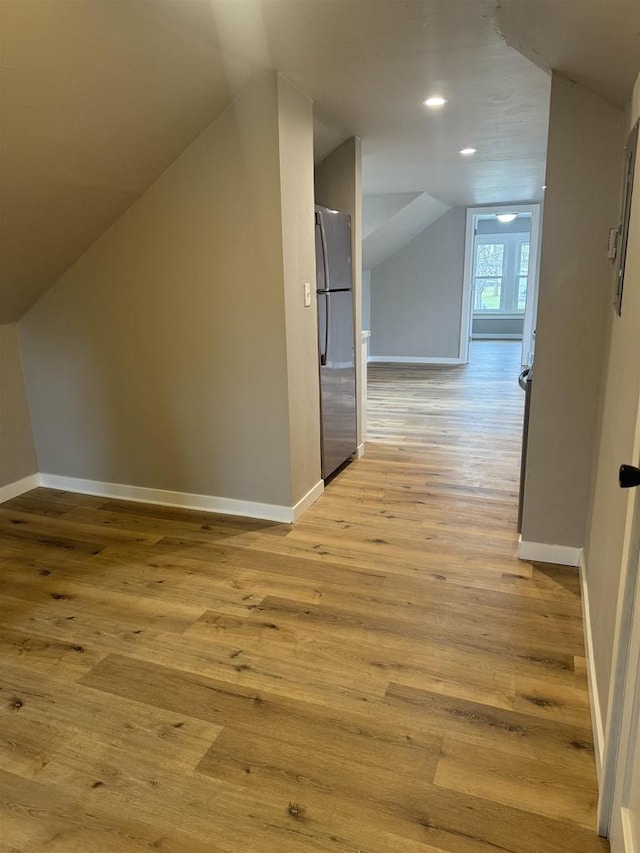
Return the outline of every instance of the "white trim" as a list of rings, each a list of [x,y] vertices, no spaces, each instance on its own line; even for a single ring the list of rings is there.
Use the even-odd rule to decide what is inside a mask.
[[[541,241],[542,207],[540,203],[531,206],[531,221],[529,266],[528,271],[527,294],[525,309],[523,329],[523,350],[521,358],[521,364],[531,365],[533,359],[534,339],[533,335],[536,326],[538,302],[541,253]]]
[[[324,480],[320,480],[299,500],[294,506],[292,511],[293,515],[292,521],[297,521],[307,509],[313,505],[324,492]]]
[[[637,847],[635,851],[632,846],[634,842],[634,832],[631,821],[631,814],[629,808],[622,808],[620,811],[620,820],[622,829],[623,843],[623,853],[637,853]]]
[[[498,332],[494,333],[472,333],[472,340],[523,340],[523,334],[511,333],[501,333]]]
[[[575,567],[579,566],[582,552],[581,548],[552,544],[524,541],[520,535],[518,542],[518,558],[522,560],[538,562],[551,563]]]
[[[587,664],[587,675],[595,753],[595,758],[598,786],[602,787],[602,773],[604,758],[604,730],[600,698],[598,690],[590,612],[590,604],[586,566],[583,552],[580,558],[579,568],[585,652]]]
[[[365,446],[364,442],[357,446],[355,453],[353,455],[353,459],[356,460],[362,458],[364,455],[365,450]]]
[[[213,496],[186,493],[121,484],[117,484],[51,474],[40,474],[39,484],[46,487],[68,491],[130,501],[185,508],[210,512],[249,517],[285,523],[293,523],[322,493],[324,486],[321,480],[299,501],[292,507]]]
[[[405,356],[384,356],[370,355],[368,361],[371,363],[389,363],[412,364],[450,365],[459,365],[463,363],[459,358],[439,357]]]
[[[475,230],[475,212],[468,208],[466,212],[466,222],[464,256],[463,288],[460,325],[459,356],[461,363],[469,363],[469,350],[471,333],[472,311],[473,283],[472,279]]]
[[[38,474],[33,474],[18,480],[0,487],[0,503],[10,500],[26,492],[36,488],[40,485],[40,479]]]

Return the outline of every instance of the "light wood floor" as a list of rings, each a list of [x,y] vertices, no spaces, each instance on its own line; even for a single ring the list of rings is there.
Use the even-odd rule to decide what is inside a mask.
[[[37,489],[0,507],[2,546],[0,705],[0,850],[60,853],[319,853],[590,853],[609,849],[594,831],[596,795],[577,574],[572,570],[517,562],[515,523],[522,394],[517,385],[517,346],[476,345],[469,368],[371,368],[369,439],[366,455],[337,478],[299,524],[289,527]]]

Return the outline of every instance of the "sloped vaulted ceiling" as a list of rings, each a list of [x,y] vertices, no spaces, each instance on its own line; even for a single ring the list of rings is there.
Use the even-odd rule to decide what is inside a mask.
[[[2,143],[0,166],[0,322],[17,319],[95,239],[129,207],[225,105],[252,70],[195,38],[191,31],[165,15],[151,2],[5,2],[0,3]]]
[[[552,68],[622,107],[628,101],[640,64],[640,2],[635,0],[508,0],[496,3],[496,22],[499,31],[509,45],[544,69]]]
[[[427,193],[445,205],[538,199],[544,171],[548,86],[545,68],[553,65],[593,86],[603,84],[607,95],[623,100],[638,60],[635,22],[640,3],[614,0],[357,0],[0,0],[1,145],[0,156],[0,323],[16,320],[149,185],[218,113],[245,82],[264,69],[279,69],[315,101],[317,156],[354,134],[363,137],[365,193]],[[451,98],[445,114],[427,115],[421,99],[438,88]],[[594,6],[626,10],[605,19],[590,11],[583,31],[584,9]],[[473,162],[461,163],[456,150],[469,143],[480,149]],[[576,38],[583,39],[589,50],[576,48]],[[599,42],[590,43],[597,27]]]

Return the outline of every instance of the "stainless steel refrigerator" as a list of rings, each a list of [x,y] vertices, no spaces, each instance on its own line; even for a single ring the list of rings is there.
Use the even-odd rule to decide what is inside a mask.
[[[320,380],[322,476],[325,480],[356,451],[356,412],[355,355],[351,245],[351,218],[348,214],[316,206],[315,211],[316,257]]]

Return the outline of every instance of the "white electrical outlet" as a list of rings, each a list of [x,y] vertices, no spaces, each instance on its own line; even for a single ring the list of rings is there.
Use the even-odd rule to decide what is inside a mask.
[[[310,282],[304,282],[304,307],[311,307],[311,286]]]

